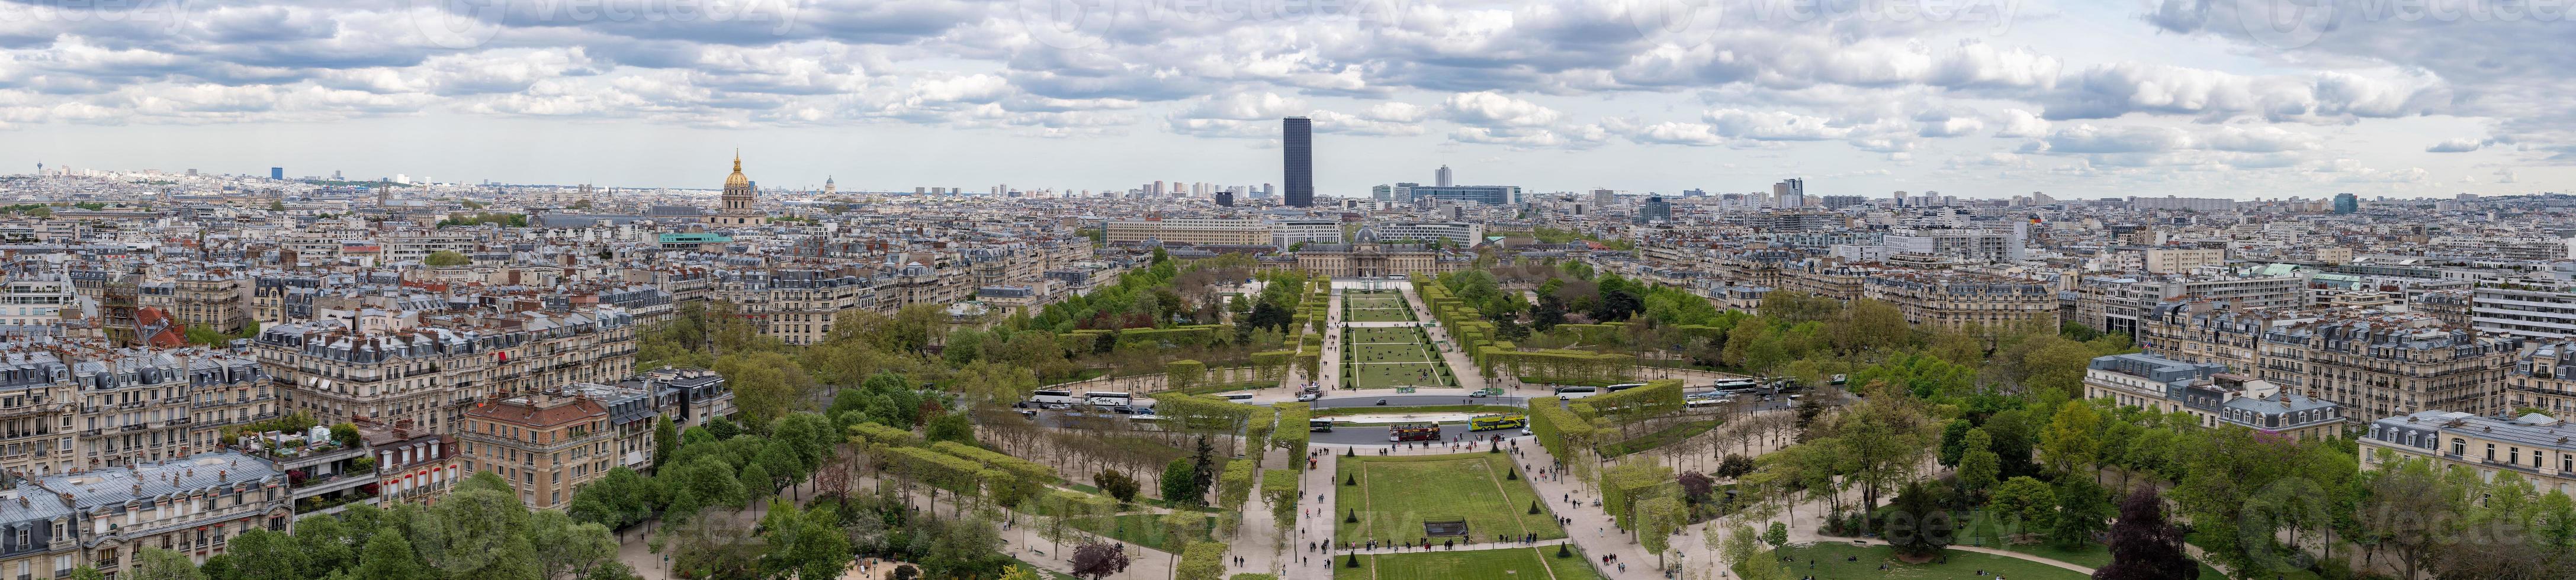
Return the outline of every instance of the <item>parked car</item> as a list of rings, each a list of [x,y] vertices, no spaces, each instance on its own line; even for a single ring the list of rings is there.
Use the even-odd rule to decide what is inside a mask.
[[[1314,401],[1320,398],[1318,394],[1309,392],[1311,393],[1302,393],[1297,396],[1296,400],[1301,402],[1310,401]]]
[[[1071,408],[1071,405],[1066,403],[1046,403],[1043,408],[1050,410],[1067,410]]]
[[[1036,410],[1023,409],[1016,412],[1025,418],[1033,420],[1037,417],[1038,413]]]

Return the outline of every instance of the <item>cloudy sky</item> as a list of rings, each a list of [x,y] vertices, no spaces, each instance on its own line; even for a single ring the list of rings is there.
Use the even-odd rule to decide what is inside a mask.
[[[1431,180],[1434,167],[1450,164],[1464,184],[1515,184],[1536,190],[1756,191],[1783,177],[1805,177],[1811,194],[1884,195],[1897,189],[1989,198],[2041,191],[2060,197],[2159,195],[2235,197],[2496,194],[2554,190],[2576,163],[2576,28],[2565,9],[2461,0],[1886,0],[1542,0],[1508,3],[1444,0],[319,0],[8,0],[0,3],[0,163],[59,166],[249,173],[280,164],[292,175],[425,176],[444,181],[717,187],[736,147],[763,186],[807,187],[832,175],[844,189],[907,190],[917,186],[1109,189],[1155,180],[1255,184],[1278,181],[1277,117],[1315,118],[1318,193],[1353,196],[1378,183]]]

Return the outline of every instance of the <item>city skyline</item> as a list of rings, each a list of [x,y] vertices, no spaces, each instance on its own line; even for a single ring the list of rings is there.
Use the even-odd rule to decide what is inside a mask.
[[[1427,168],[1451,164],[1464,184],[1511,184],[1537,191],[1756,191],[1782,176],[1812,177],[1821,196],[1932,190],[1981,199],[2045,190],[2061,198],[2169,195],[2236,198],[2529,193],[2569,176],[2576,121],[2539,96],[2566,92],[2562,64],[2522,47],[2564,44],[2562,15],[2386,14],[2386,4],[2329,2],[2334,26],[2243,27],[2278,6],[2254,1],[2098,6],[1974,3],[1935,15],[1866,12],[1927,6],[1877,2],[1853,12],[1808,13],[1782,1],[1631,3],[1353,5],[1349,14],[1199,14],[1168,5],[1111,4],[1099,19],[1068,22],[1017,7],[941,3],[826,6],[749,0],[683,27],[657,27],[635,14],[553,13],[532,5],[507,14],[451,14],[387,4],[191,6],[177,14],[9,5],[32,40],[10,50],[13,85],[0,86],[1,158],[82,167],[252,173],[271,166],[331,168],[357,175],[436,175],[463,182],[590,183],[628,187],[715,187],[723,152],[740,145],[778,187],[810,187],[833,175],[849,190],[903,190],[919,184],[1012,183],[1034,188],[1101,189],[1187,164],[1217,183],[1262,183],[1277,175],[1277,118],[1303,115],[1316,120],[1318,196],[1360,197],[1374,183],[1431,180]]]

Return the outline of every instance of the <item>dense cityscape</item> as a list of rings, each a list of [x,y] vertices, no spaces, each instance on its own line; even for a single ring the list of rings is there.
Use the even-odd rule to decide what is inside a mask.
[[[2576,195],[2415,198],[1974,197],[1903,191],[1866,195],[1792,176],[1748,192],[1549,191],[1479,182],[1466,166],[1357,191],[1317,191],[1309,119],[1282,118],[1275,183],[1146,182],[1113,191],[939,185],[892,191],[762,187],[758,156],[708,160],[705,189],[436,182],[427,178],[47,167],[0,179],[5,287],[0,570],[24,579],[1166,578],[1176,580],[1492,578],[2505,578],[2576,578],[2576,451],[2559,416],[2576,413],[2576,383],[2559,368],[2576,328]]]

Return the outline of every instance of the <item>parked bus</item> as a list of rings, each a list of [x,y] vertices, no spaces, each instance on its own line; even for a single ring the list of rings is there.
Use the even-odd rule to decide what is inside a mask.
[[[1745,379],[1736,379],[1720,380],[1713,385],[1713,388],[1722,391],[1732,390],[1751,389],[1757,386],[1758,382],[1752,379],[1747,378]]]
[[[1616,392],[1634,388],[1644,387],[1647,383],[1629,383],[1625,384],[1617,384],[1606,386],[1603,392]]]
[[[1411,441],[1428,441],[1439,440],[1441,436],[1440,426],[1436,424],[1428,423],[1424,424],[1399,424],[1389,427],[1389,440],[1394,442]]]
[[[1527,425],[1526,416],[1519,414],[1485,414],[1475,416],[1470,419],[1470,431],[1482,431],[1523,427]]]
[[[1724,397],[1694,398],[1686,400],[1686,408],[1693,410],[1715,408],[1733,403],[1735,399],[1731,397]]]
[[[1072,391],[1066,390],[1034,390],[1028,401],[1043,404],[1070,404],[1084,401],[1075,397]]]
[[[1559,387],[1555,389],[1556,395],[1563,399],[1571,399],[1589,397],[1597,394],[1600,390],[1596,387],[1582,386],[1575,386],[1573,387]]]
[[[1310,432],[1332,432],[1334,425],[1332,420],[1321,418],[1314,418],[1309,420],[1309,427]]]
[[[1093,391],[1083,393],[1087,403],[1094,406],[1105,407],[1126,406],[1131,405],[1132,397],[1128,393]]]
[[[1254,395],[1249,393],[1242,393],[1238,394],[1228,394],[1220,395],[1220,398],[1227,401],[1247,404],[1251,404],[1253,399]]]

